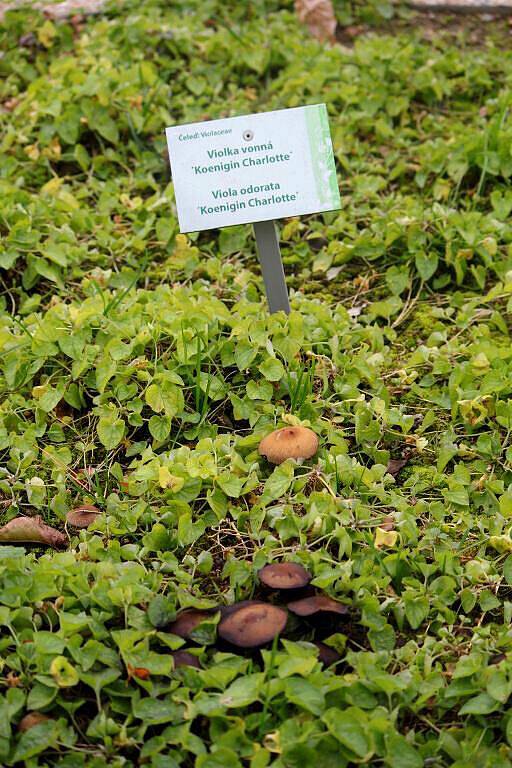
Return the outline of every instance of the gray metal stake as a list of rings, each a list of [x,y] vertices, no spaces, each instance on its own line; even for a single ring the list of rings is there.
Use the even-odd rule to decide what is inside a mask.
[[[284,272],[279,245],[279,241],[275,221],[271,220],[253,223],[256,240],[259,260],[265,285],[269,308],[271,313],[283,310],[286,314],[290,314],[290,307]]]

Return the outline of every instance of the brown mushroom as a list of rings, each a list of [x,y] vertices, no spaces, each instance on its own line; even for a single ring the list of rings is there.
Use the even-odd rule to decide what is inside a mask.
[[[308,597],[295,601],[290,602],[287,606],[290,611],[295,614],[302,617],[307,617],[321,612],[336,613],[342,615],[348,614],[349,610],[347,606],[325,595],[317,595]]]
[[[200,669],[201,666],[197,657],[184,649],[180,649],[172,653],[172,655],[174,662],[174,667],[175,669],[186,666],[189,666]]]
[[[260,455],[265,456],[272,464],[280,464],[287,459],[292,458],[296,460],[302,460],[311,458],[317,452],[319,443],[317,435],[310,429],[302,426],[287,426],[271,433],[262,439],[259,445],[259,451]]]
[[[224,612],[218,627],[220,637],[235,646],[245,648],[259,647],[271,641],[283,631],[287,622],[287,611],[277,606],[257,601],[244,601],[243,603],[233,606],[231,610]]]
[[[280,562],[266,565],[258,571],[258,576],[260,580],[264,585],[273,589],[283,590],[304,588],[309,583],[312,577],[310,573],[300,564],[291,562]]]
[[[220,609],[221,617],[225,618],[238,611],[243,607],[248,606],[254,605],[254,603],[259,601],[247,600],[243,600],[245,601],[240,601],[231,605],[221,606]]]
[[[67,513],[66,518],[67,522],[71,525],[78,528],[87,528],[96,518],[100,514],[100,510],[95,506],[87,504],[84,504],[72,509]]]
[[[33,711],[28,713],[22,718],[18,724],[18,729],[20,732],[24,732],[37,725],[43,722],[45,722],[51,719],[46,715],[37,711]]]
[[[320,641],[314,641],[314,645],[317,647],[319,652],[318,655],[319,660],[326,666],[330,666],[335,663],[341,659],[340,655],[335,649]]]
[[[190,639],[192,633],[200,623],[210,618],[211,615],[209,611],[190,608],[182,611],[178,614],[174,622],[170,623],[168,627],[169,632],[185,639]]]

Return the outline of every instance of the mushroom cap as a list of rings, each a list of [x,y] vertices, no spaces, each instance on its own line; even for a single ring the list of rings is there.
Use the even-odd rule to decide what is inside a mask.
[[[271,641],[284,630],[287,622],[287,610],[274,605],[257,601],[245,601],[241,604],[233,606],[233,610],[224,613],[218,627],[219,636],[233,645],[244,648],[258,647]]]
[[[200,623],[210,618],[211,614],[209,611],[192,608],[183,610],[179,613],[174,621],[168,625],[168,631],[176,635],[185,639],[190,639],[192,633]]]
[[[298,460],[311,458],[317,452],[319,443],[317,435],[309,428],[301,426],[288,426],[277,430],[269,434],[262,439],[259,445],[259,453],[267,458],[269,462],[276,464],[280,464],[287,459],[292,458]]]
[[[258,571],[258,576],[261,582],[266,586],[275,589],[285,590],[290,589],[297,589],[306,586],[312,578],[311,574],[300,564],[291,562],[280,562],[266,565]]]
[[[37,725],[43,722],[50,720],[50,717],[42,713],[37,711],[33,711],[28,713],[22,718],[18,724],[18,731],[24,732]]]
[[[180,649],[181,650],[173,651],[172,655],[174,662],[174,667],[175,669],[186,666],[189,666],[200,669],[201,666],[197,657],[186,650]]]
[[[325,595],[316,595],[288,603],[287,607],[293,613],[299,616],[306,617],[321,612],[328,612],[343,615],[347,614],[349,610],[347,606]]]
[[[340,660],[341,656],[335,649],[320,641],[314,641],[314,645],[319,649],[318,658],[325,666],[329,666]]]
[[[71,525],[78,528],[87,528],[96,518],[100,514],[100,510],[95,506],[87,504],[83,504],[70,510],[67,514],[66,517],[67,522]]]

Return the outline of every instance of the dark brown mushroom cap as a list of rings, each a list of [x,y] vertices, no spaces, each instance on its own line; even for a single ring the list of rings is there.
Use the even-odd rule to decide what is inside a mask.
[[[299,616],[306,617],[321,612],[328,612],[343,615],[347,614],[349,610],[347,606],[325,595],[316,595],[288,603],[287,607],[293,613]]]
[[[285,590],[290,589],[296,589],[304,587],[308,584],[312,577],[310,573],[300,564],[291,562],[284,562],[268,564],[258,571],[258,576],[260,580],[264,585],[273,589]]]
[[[311,458],[317,452],[319,443],[317,435],[310,429],[302,426],[289,426],[277,430],[264,437],[259,444],[259,453],[267,458],[269,462],[276,464],[280,464],[287,459],[292,458],[298,460]]]
[[[18,724],[18,731],[24,732],[37,725],[43,722],[50,720],[49,716],[46,715],[37,711],[33,711],[28,713],[22,718]]]
[[[189,666],[200,669],[201,667],[200,663],[197,657],[184,649],[180,649],[172,653],[172,655],[174,662],[174,667],[175,669],[186,666]]]
[[[231,605],[220,606],[221,617],[224,618],[239,610],[241,608],[245,606],[250,606],[259,601],[248,600],[243,600],[245,601],[240,601]]]
[[[335,649],[320,641],[315,641],[314,644],[317,647],[319,652],[318,655],[319,660],[326,666],[330,666],[341,659],[340,655]]]
[[[66,516],[67,522],[71,525],[78,528],[87,528],[97,517],[100,513],[100,511],[97,507],[87,504],[83,504],[69,511]]]
[[[258,647],[271,641],[284,630],[287,622],[287,611],[277,606],[257,601],[245,601],[241,605],[233,606],[233,610],[224,613],[218,627],[218,632],[221,638],[238,647],[247,648]]]
[[[209,611],[190,608],[182,611],[178,614],[174,622],[170,623],[167,628],[169,632],[185,639],[190,639],[192,633],[200,623],[210,618],[211,614]]]

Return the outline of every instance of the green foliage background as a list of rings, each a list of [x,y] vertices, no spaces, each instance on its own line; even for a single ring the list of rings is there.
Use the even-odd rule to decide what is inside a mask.
[[[156,768],[341,768],[358,765],[506,768],[512,765],[512,720],[508,707],[512,686],[512,400],[511,298],[512,57],[502,32],[469,47],[465,36],[423,35],[415,20],[361,35],[353,45],[320,46],[296,23],[291,2],[147,1],[118,4],[98,17],[54,23],[30,9],[8,13],[0,30],[0,390],[0,502],[3,521],[37,511],[51,524],[63,528],[67,510],[81,503],[94,503],[104,512],[88,532],[70,533],[70,550],[58,553],[3,546],[0,550],[0,764],[67,768],[146,765]],[[165,125],[320,102],[328,105],[343,205],[341,212],[285,222],[280,233],[293,310],[289,318],[267,315],[250,227],[179,236],[163,135]],[[260,595],[256,572],[264,563],[282,558],[300,561],[314,573],[314,585],[351,606],[351,616],[328,641],[343,654],[337,670],[320,667],[310,631],[293,624],[281,645],[252,658],[215,649],[215,627],[207,624],[195,647],[203,668],[174,671],[170,651],[183,644],[165,628],[183,606],[207,607]],[[320,435],[320,452],[312,463],[270,468],[257,454],[258,439],[274,427],[300,420]],[[385,3],[338,9],[341,21],[373,23],[394,10]],[[20,735],[16,723],[34,709],[52,718]],[[389,460],[408,460],[398,475]]]

